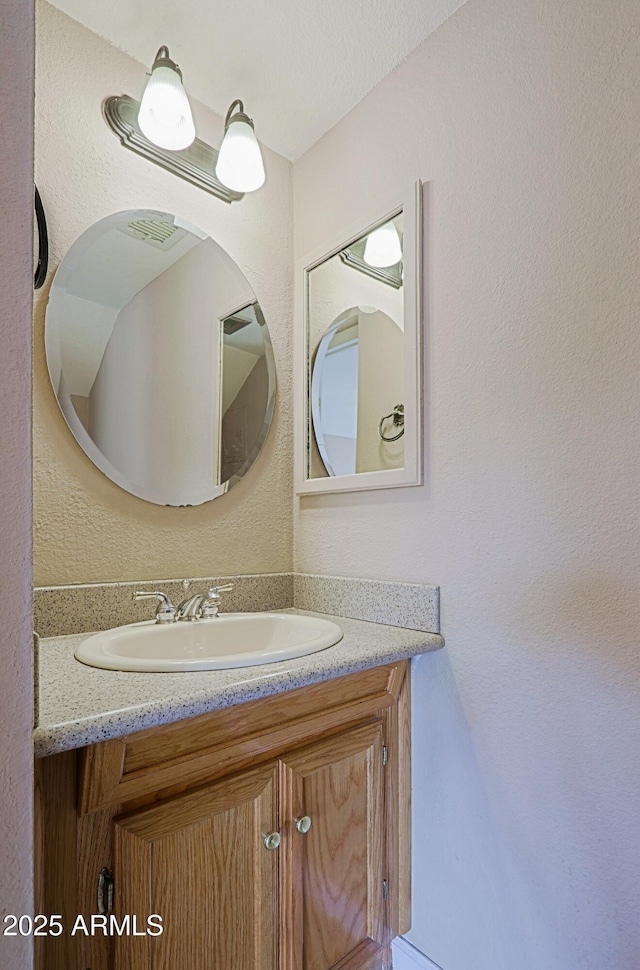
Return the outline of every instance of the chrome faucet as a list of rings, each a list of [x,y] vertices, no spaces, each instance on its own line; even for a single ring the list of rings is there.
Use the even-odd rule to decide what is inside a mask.
[[[213,619],[218,616],[221,593],[230,591],[235,584],[229,584],[210,588],[207,594],[196,593],[182,601],[176,609],[165,593],[159,591],[149,592],[137,591],[133,593],[133,600],[139,600],[148,598],[159,600],[155,618],[157,623],[171,623],[177,621],[193,621],[203,619]]]
[[[220,593],[233,589],[233,583],[222,586],[210,588],[207,595],[197,593],[181,602],[177,608],[176,617],[177,621],[192,621],[202,619],[212,619],[217,617],[219,609]]]
[[[200,608],[205,598],[203,594],[196,593],[182,601],[177,607],[176,616],[176,620],[183,621],[193,621],[200,618]]]

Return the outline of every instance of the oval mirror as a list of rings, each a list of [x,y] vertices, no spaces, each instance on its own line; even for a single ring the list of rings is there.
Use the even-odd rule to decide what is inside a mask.
[[[313,365],[311,381],[311,410],[314,434],[318,450],[327,473],[331,476],[337,476],[404,467],[404,419],[402,402],[404,398],[403,333],[398,324],[386,313],[372,306],[355,306],[344,311],[332,323],[320,341]]]
[[[51,289],[45,323],[45,347],[50,378],[59,407],[74,437],[92,462],[115,483],[132,494],[153,503],[172,506],[200,505],[226,492],[247,472],[262,448],[271,422],[275,395],[275,367],[268,329],[255,295],[242,272],[228,254],[201,230],[173,215],[151,209],[120,212],[99,221],[77,239],[59,266]]]

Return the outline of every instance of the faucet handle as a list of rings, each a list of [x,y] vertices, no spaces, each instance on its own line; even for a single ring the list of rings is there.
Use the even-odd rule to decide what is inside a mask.
[[[160,591],[149,592],[143,591],[135,591],[133,594],[134,601],[150,598],[158,600],[158,606],[156,612],[156,623],[161,623],[174,622],[176,618],[176,610],[169,598],[166,594]]]
[[[230,591],[235,585],[230,583],[225,585],[210,588],[207,596],[203,602],[200,609],[200,615],[202,619],[209,619],[217,617],[221,597],[221,593]]]

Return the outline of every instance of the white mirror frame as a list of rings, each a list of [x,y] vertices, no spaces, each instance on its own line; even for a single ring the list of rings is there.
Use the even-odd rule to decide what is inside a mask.
[[[298,495],[422,485],[423,479],[423,376],[422,275],[422,182],[418,180],[396,204],[383,210],[379,207],[368,225],[352,226],[332,249],[318,249],[296,263],[295,320],[301,323],[295,329],[294,351],[295,371],[295,488]],[[374,228],[397,215],[402,209],[404,222],[403,242],[404,336],[405,425],[404,444],[404,467],[318,478],[308,479],[308,455],[311,431],[309,320],[309,273],[316,267],[351,245]]]

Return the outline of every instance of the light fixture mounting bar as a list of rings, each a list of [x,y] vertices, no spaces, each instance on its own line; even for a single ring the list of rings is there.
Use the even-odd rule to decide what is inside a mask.
[[[211,146],[197,138],[188,148],[177,151],[164,149],[150,142],[140,130],[137,119],[140,106],[139,102],[126,95],[108,97],[104,102],[102,108],[105,122],[120,140],[123,146],[207,192],[228,203],[241,200],[244,194],[229,189],[216,178],[215,169],[219,152]]]
[[[351,248],[347,248],[338,253],[343,263],[379,281],[397,289],[401,288],[403,284],[401,272],[402,263],[400,262],[394,266],[387,268],[374,267],[364,261],[361,255],[357,253]]]

